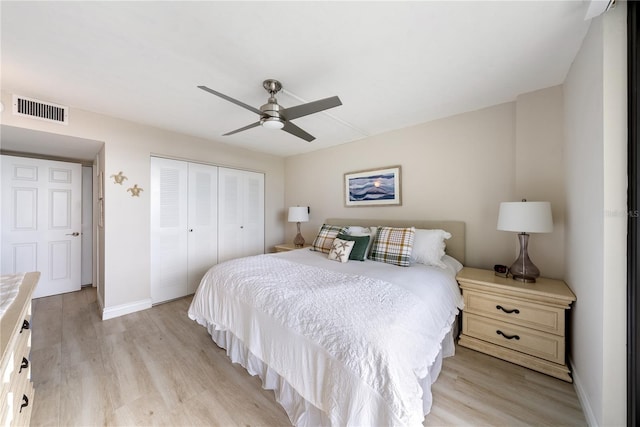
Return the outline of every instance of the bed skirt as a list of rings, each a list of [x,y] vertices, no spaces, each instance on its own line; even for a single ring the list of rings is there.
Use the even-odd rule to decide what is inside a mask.
[[[216,330],[215,325],[207,324],[207,329],[213,340],[218,346],[224,349],[233,363],[238,363],[246,369],[250,375],[261,377],[263,389],[273,390],[277,401],[285,410],[292,424],[296,426],[327,426],[332,425],[328,416],[317,407],[304,399],[289,383],[274,370],[268,366],[259,358],[249,351],[242,341],[229,331],[225,330]],[[439,352],[433,364],[429,370],[429,374],[420,380],[420,384],[423,391],[423,410],[425,416],[429,413],[432,405],[431,385],[436,381],[441,370],[443,357],[453,356],[455,351],[454,340],[455,322],[454,326],[441,343]]]

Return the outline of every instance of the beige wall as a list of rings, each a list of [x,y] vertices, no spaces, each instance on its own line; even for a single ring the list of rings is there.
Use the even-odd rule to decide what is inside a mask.
[[[104,164],[105,178],[105,190],[104,265],[102,272],[104,289],[98,291],[103,300],[105,312],[109,312],[109,317],[141,309],[150,303],[150,231],[149,227],[150,209],[149,201],[150,155],[155,154],[257,171],[265,172],[265,241],[267,252],[274,245],[282,241],[284,233],[284,221],[282,215],[284,203],[284,160],[278,157],[236,148],[215,141],[196,138],[72,108],[70,112],[69,125],[64,126],[16,116],[5,111],[2,115],[2,124],[100,141],[104,141],[104,154],[99,163]],[[124,186],[117,185],[107,178],[121,170],[128,178]],[[136,183],[145,190],[140,198],[131,197],[125,188]],[[11,105],[11,93],[2,92],[3,105]]]
[[[566,118],[565,167],[567,227],[566,236],[566,280],[578,296],[572,312],[572,363],[576,388],[590,426],[626,426],[626,237],[627,207],[626,203],[627,169],[626,145],[627,141],[626,80],[626,3],[621,2],[615,8],[594,20],[567,77],[565,84],[565,114]]]
[[[515,166],[514,171],[516,200],[524,198],[530,201],[547,201],[551,203],[554,226],[552,233],[532,234],[530,238],[529,253],[532,260],[541,270],[542,274],[549,277],[560,278],[564,277],[564,256],[565,194],[563,182],[564,178],[562,147],[564,136],[563,96],[562,85],[517,96],[516,107]],[[543,271],[542,266],[546,266]]]
[[[532,259],[547,277],[560,277],[563,270],[562,218],[564,193],[560,172],[559,145],[562,139],[562,115],[555,117],[554,112],[562,111],[562,90],[556,87],[518,97],[517,101],[459,115],[392,132],[336,147],[286,159],[286,205],[310,205],[311,221],[301,227],[306,241],[312,241],[318,228],[326,217],[399,218],[452,219],[465,221],[467,228],[466,265],[491,269],[496,262],[509,265],[516,259],[518,246],[516,234],[496,230],[499,202],[523,199],[551,201],[558,224],[559,236],[534,235],[530,243]],[[344,207],[343,174],[348,172],[400,164],[402,168],[402,207]],[[535,172],[538,163],[555,171],[541,179]],[[286,241],[294,239],[295,227],[289,224],[286,229]],[[530,159],[535,168],[524,168]]]

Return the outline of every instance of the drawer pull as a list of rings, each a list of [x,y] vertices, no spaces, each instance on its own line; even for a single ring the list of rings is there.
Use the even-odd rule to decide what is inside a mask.
[[[496,309],[501,310],[506,313],[509,314],[513,313],[518,314],[521,312],[517,309],[511,309],[513,310],[506,309],[500,305],[498,305],[497,304]]]
[[[21,328],[20,333],[22,333],[22,331],[26,329],[26,330],[30,329],[30,323],[25,319]]]
[[[502,336],[505,338],[510,340],[513,339],[519,340],[521,338],[517,335],[507,335],[501,331],[499,330],[496,331],[497,334]]]
[[[29,404],[29,400],[27,396],[23,394],[22,400],[22,404],[20,406],[20,411],[19,411],[21,414],[22,409],[28,406]]]
[[[24,356],[22,359],[22,364],[21,362],[20,368],[18,372],[19,373],[21,373],[23,369],[25,369],[29,367],[29,361]]]

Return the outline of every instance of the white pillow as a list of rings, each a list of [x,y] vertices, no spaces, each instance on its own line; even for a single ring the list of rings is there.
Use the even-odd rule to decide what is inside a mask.
[[[369,227],[355,226],[349,226],[346,231],[346,235],[347,234],[354,236],[370,236],[369,242],[365,252],[365,259],[367,258],[377,232],[377,227],[373,226]]]
[[[329,260],[333,260],[345,263],[349,261],[349,256],[354,246],[355,241],[349,241],[336,238],[333,241],[328,257]]]
[[[450,238],[451,234],[443,230],[436,229],[432,230],[420,229],[415,229],[415,237],[411,254],[411,261],[415,263],[419,263],[427,265],[437,266],[443,268],[447,267],[442,258],[445,254],[445,240]]]
[[[370,227],[354,226],[348,226],[346,230],[346,234],[353,235],[367,235],[371,234],[371,232]]]
[[[464,266],[456,259],[450,256],[445,254],[441,259],[444,264],[453,271],[454,275],[461,271]]]

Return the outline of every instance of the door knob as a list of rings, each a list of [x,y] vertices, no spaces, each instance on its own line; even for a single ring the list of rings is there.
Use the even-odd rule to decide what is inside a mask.
[[[66,234],[64,235],[68,235],[76,237],[80,235],[80,233],[78,232],[72,232],[74,233]]]

